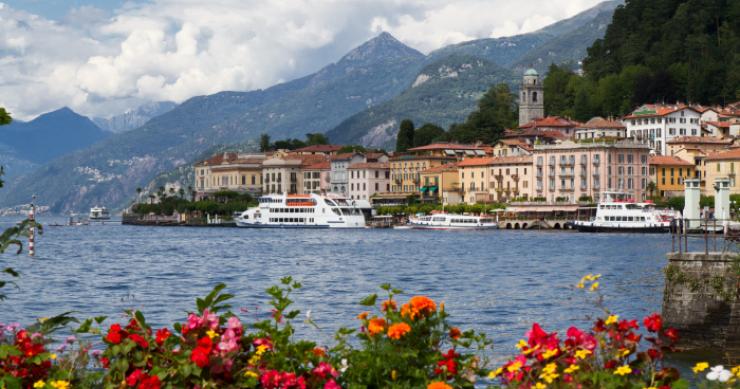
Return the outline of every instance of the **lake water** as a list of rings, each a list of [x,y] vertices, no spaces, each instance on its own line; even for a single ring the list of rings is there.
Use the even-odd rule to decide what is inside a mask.
[[[187,310],[194,310],[194,298],[205,295],[218,281],[228,284],[227,290],[235,295],[233,307],[247,309],[239,315],[249,323],[268,314],[264,289],[277,282],[281,276],[292,275],[305,286],[293,296],[299,309],[311,309],[319,330],[298,323],[300,333],[330,345],[335,328],[358,325],[355,316],[364,309],[357,302],[366,295],[379,291],[378,285],[387,281],[410,295],[423,294],[445,303],[453,321],[463,327],[486,332],[494,341],[496,359],[512,354],[516,342],[535,321],[548,330],[564,331],[570,324],[587,325],[587,316],[598,312],[587,293],[572,287],[586,273],[603,273],[602,288],[607,306],[621,316],[638,318],[661,309],[663,282],[662,269],[666,264],[665,253],[671,249],[670,235],[582,234],[572,232],[503,230],[462,232],[399,230],[270,230],[219,228],[145,227],[107,225],[75,227],[47,227],[37,244],[37,258],[4,254],[2,260],[23,273],[18,283],[20,289],[5,288],[8,299],[1,303],[0,321],[28,323],[37,318],[74,310],[77,318],[103,314],[119,320],[124,309],[141,309],[151,324],[162,325],[184,320]]]

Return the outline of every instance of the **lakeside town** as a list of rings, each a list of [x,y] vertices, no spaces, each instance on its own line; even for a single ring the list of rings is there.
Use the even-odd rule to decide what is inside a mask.
[[[602,201],[605,192],[620,192],[633,201],[653,201],[682,212],[685,180],[698,180],[702,197],[712,197],[717,180],[729,180],[729,196],[740,195],[740,184],[735,179],[736,163],[740,163],[740,102],[719,106],[704,106],[680,102],[643,104],[624,117],[616,118],[594,117],[582,123],[560,116],[544,116],[544,90],[541,78],[534,68],[526,71],[521,81],[519,103],[519,128],[507,129],[496,144],[435,142],[414,146],[413,139],[399,139],[397,151],[367,150],[361,147],[326,144],[326,137],[308,146],[250,153],[224,152],[193,164],[194,186],[188,190],[195,201],[212,199],[229,192],[257,196],[273,194],[303,195],[310,194],[333,194],[353,201],[360,209],[371,210],[412,204],[453,205],[496,205],[512,218],[539,220],[546,218],[568,220],[592,216],[594,205]],[[156,203],[168,193],[184,193],[183,187],[169,186],[146,199],[139,196],[139,202]],[[515,223],[507,228],[531,227],[535,224]],[[186,215],[176,214],[175,224],[185,222]],[[547,227],[564,228],[562,221]],[[408,136],[409,132],[400,131],[398,137]]]

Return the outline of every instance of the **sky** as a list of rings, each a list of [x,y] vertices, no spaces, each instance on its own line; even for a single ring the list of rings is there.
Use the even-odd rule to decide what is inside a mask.
[[[88,116],[109,117],[152,101],[183,101],[191,97],[227,90],[243,91],[263,88],[311,73],[338,59],[348,51],[384,31],[389,32],[402,42],[426,54],[445,45],[481,38],[509,36],[533,31],[598,4],[598,0],[208,0],[0,0],[0,106],[6,107],[17,119],[28,120],[40,114],[66,106]]]

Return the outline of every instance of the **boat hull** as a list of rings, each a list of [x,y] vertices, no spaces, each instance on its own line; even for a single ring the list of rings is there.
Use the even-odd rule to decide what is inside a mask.
[[[619,226],[608,226],[588,224],[572,223],[573,228],[580,232],[605,233],[666,233],[670,231],[670,226],[637,226],[633,227]]]
[[[411,225],[408,227],[412,229],[431,230],[462,230],[460,231],[469,230],[485,230],[498,229],[498,225],[490,226],[451,226],[433,225],[435,226],[427,225]]]
[[[328,225],[299,225],[277,224],[259,224],[243,223],[237,222],[237,227],[248,228],[253,228],[276,229],[326,229],[331,227]]]

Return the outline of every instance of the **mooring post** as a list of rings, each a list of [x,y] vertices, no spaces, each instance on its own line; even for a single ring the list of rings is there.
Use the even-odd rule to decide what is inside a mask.
[[[35,220],[35,196],[33,194],[28,217],[30,222],[29,237],[29,256],[31,257],[35,256],[35,235],[36,231]]]
[[[704,223],[704,229],[705,249],[705,256],[708,257],[708,214],[709,213],[705,212]]]

